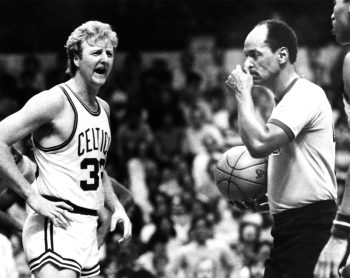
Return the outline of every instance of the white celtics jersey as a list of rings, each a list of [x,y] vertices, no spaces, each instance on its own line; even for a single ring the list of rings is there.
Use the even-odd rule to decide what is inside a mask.
[[[58,85],[66,96],[74,111],[74,126],[70,137],[63,143],[57,146],[48,148],[44,148],[34,141],[34,153],[38,168],[37,177],[33,184],[42,195],[63,199],[81,207],[97,210],[103,205],[104,196],[101,176],[106,160],[111,138],[109,121],[107,113],[98,102],[98,110],[95,112],[90,110],[73,92],[66,84]]]

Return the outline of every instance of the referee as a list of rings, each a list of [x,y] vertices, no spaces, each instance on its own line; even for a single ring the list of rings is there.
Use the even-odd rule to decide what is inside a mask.
[[[243,142],[253,157],[269,157],[268,176],[268,195],[270,211],[273,216],[274,222],[271,233],[274,239],[269,258],[266,260],[264,278],[304,278],[313,277],[313,270],[320,252],[330,237],[330,229],[337,210],[336,199],[337,186],[334,168],[335,162],[335,141],[333,127],[332,110],[325,93],[319,86],[299,76],[294,67],[298,48],[295,32],[284,22],[276,20],[268,20],[258,23],[246,38],[244,45],[245,62],[243,68],[239,65],[233,70],[225,83],[234,96],[238,106],[238,124]],[[274,93],[276,105],[266,123],[259,122],[255,113],[251,92],[254,85],[264,86]]]

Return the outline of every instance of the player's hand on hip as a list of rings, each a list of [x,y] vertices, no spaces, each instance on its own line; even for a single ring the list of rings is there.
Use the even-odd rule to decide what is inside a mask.
[[[111,226],[110,231],[114,231],[118,223],[121,223],[123,227],[123,235],[121,239],[119,239],[119,243],[121,244],[127,241],[131,238],[132,234],[132,225],[130,220],[125,211],[125,210],[122,209],[118,209],[113,213],[111,221]]]
[[[72,212],[73,208],[64,202],[53,202],[46,199],[37,193],[33,193],[28,197],[27,201],[29,206],[39,214],[43,216],[48,217],[53,223],[56,226],[66,227],[70,225],[71,218],[70,218],[68,210]]]
[[[231,73],[225,83],[227,88],[231,91],[233,91],[236,95],[239,94],[250,93],[252,89],[253,85],[253,79],[248,69],[244,68],[244,69],[239,65],[236,66],[236,67]]]
[[[347,239],[341,239],[331,236],[328,242],[323,249],[319,257],[314,270],[314,278],[330,278],[339,277],[339,266],[344,257],[347,247]]]

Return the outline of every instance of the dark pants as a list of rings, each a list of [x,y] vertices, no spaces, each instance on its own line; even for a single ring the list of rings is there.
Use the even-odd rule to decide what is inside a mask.
[[[313,278],[313,271],[319,255],[330,236],[330,231],[337,209],[336,203],[332,200],[322,201],[299,208],[289,210],[273,215],[274,222],[271,233],[274,239],[270,254],[270,258],[266,261],[265,268],[264,278]]]

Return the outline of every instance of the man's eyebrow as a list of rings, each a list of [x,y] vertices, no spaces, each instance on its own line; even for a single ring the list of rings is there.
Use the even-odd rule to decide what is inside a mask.
[[[252,49],[248,49],[243,51],[244,54],[254,53],[255,52],[259,52],[260,54],[260,51],[258,49],[254,48]]]

